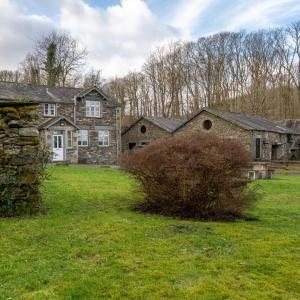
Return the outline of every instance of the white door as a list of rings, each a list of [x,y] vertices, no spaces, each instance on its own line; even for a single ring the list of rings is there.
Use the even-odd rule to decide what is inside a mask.
[[[63,135],[53,135],[53,161],[62,161],[64,160],[64,156],[63,139]]]

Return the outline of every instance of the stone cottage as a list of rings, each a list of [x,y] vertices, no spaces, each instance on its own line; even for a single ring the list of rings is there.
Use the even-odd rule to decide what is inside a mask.
[[[171,137],[172,133],[178,126],[182,125],[184,121],[175,119],[155,117],[147,117],[145,116],[140,118],[135,122],[125,129],[122,133],[122,151],[130,151],[137,147],[142,147],[157,139]]]
[[[50,150],[53,154],[52,159],[55,162],[83,163],[105,165],[117,165],[121,149],[120,130],[120,112],[118,103],[107,95],[101,90],[95,87],[85,90],[74,88],[64,88],[15,83],[0,82],[0,97],[7,100],[14,99],[28,99],[35,103],[38,103],[39,127],[40,136],[46,148]]]
[[[162,137],[178,135],[196,131],[201,132],[208,132],[220,136],[239,140],[252,154],[253,160],[265,161],[278,160],[299,159],[299,151],[300,135],[291,128],[273,122],[264,118],[256,116],[251,116],[240,113],[235,113],[206,108],[204,108],[185,121],[177,121],[169,131],[164,130],[165,134],[161,135],[156,133],[158,130],[151,130],[148,124],[144,124],[145,120],[143,117],[123,132],[123,149],[130,149],[130,143],[137,141],[142,142],[149,141],[149,142]],[[148,138],[142,131],[142,126],[149,127],[150,137]]]

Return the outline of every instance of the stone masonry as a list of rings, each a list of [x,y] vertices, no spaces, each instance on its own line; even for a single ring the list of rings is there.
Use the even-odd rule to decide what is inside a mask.
[[[37,128],[37,105],[32,103],[4,102],[0,102],[0,216],[10,216],[19,215],[24,213],[29,214],[39,210],[41,201],[39,192],[40,176],[40,153],[39,132]]]
[[[287,134],[282,134],[274,132],[264,131],[250,130],[246,130],[238,126],[212,114],[208,112],[204,111],[184,126],[177,130],[174,134],[185,134],[191,132],[202,132],[206,133],[208,132],[216,135],[217,136],[235,139],[242,143],[247,150],[252,153],[252,156],[255,161],[255,139],[260,137],[261,141],[261,155],[260,160],[264,160],[267,161],[272,159],[272,145],[278,144],[276,151],[277,160],[285,160],[289,159],[288,142],[288,138]],[[210,121],[212,125],[210,129],[205,129],[203,124],[206,119]]]
[[[53,162],[64,163],[81,163],[103,165],[114,165],[118,164],[121,151],[121,124],[119,104],[101,90],[96,87],[92,87],[84,90],[83,89],[64,87],[54,87],[28,84],[0,82],[0,96],[4,99],[19,99],[24,98],[29,99],[33,102],[38,104],[38,127],[41,139],[46,148],[52,153],[50,158]],[[100,115],[95,113],[96,105],[100,110]],[[103,135],[108,136],[108,141],[103,142]]]
[[[171,133],[165,130],[164,130],[156,125],[145,119],[143,119],[137,123],[128,131],[122,135],[122,149],[124,152],[129,149],[128,148],[129,143],[133,142],[135,143],[137,147],[142,147],[140,146],[146,145],[158,139],[171,137],[172,135]],[[145,133],[142,133],[140,129],[144,126],[146,129]]]

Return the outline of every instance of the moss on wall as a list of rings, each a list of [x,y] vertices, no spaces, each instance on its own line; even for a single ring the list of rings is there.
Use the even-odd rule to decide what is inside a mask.
[[[29,103],[9,103],[5,104],[1,103],[0,112],[0,216],[17,216],[25,214],[32,214],[41,210],[41,197],[39,188],[44,172],[43,154],[39,144],[39,136],[37,126],[37,117],[36,110],[37,106]]]

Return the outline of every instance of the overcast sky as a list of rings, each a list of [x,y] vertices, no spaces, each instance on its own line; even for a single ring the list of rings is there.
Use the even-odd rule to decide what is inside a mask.
[[[236,31],[242,29],[250,30],[284,25],[300,19],[300,0],[143,0],[24,0],[0,0],[0,68],[15,69],[28,51],[30,51],[35,40],[53,29],[68,31],[87,49],[89,62],[93,67],[102,69],[104,77],[121,76],[132,70],[138,70],[152,49],[159,45],[178,39],[185,40],[195,39],[200,36],[226,30]]]

